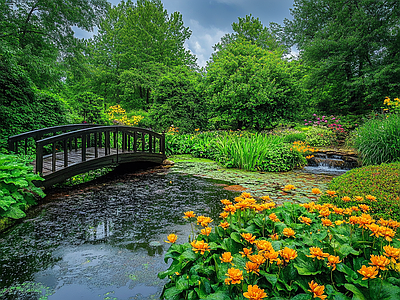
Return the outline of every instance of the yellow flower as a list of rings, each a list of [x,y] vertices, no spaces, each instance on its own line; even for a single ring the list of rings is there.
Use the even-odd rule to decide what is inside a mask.
[[[243,251],[239,251],[239,252],[242,256],[243,257],[251,255],[252,251],[252,249],[250,248],[243,248]]]
[[[357,201],[363,201],[364,200],[362,196],[356,196],[353,198]]]
[[[309,225],[313,222],[312,221],[310,218],[301,216],[300,219],[301,222],[307,225]]]
[[[274,251],[274,250],[271,243],[269,241],[263,240],[259,240],[255,242],[258,250],[260,253],[268,251]]]
[[[232,202],[226,199],[221,199],[223,200],[220,200],[223,205],[232,205]]]
[[[250,261],[259,265],[262,265],[266,260],[266,258],[264,256],[256,254],[257,255],[251,255],[247,257],[251,260]]]
[[[366,198],[368,200],[372,201],[377,202],[376,197],[375,197],[371,195],[367,195]]]
[[[197,128],[195,130],[196,132],[200,130],[201,129]]]
[[[271,201],[271,200],[270,196],[263,196],[260,198],[264,201]]]
[[[350,202],[351,200],[351,198],[347,196],[345,196],[340,199],[344,202]]]
[[[331,220],[326,218],[322,218],[321,221],[323,225],[323,226],[330,227],[330,226],[332,227],[334,226]]]
[[[342,262],[343,261],[339,260],[339,256],[337,256],[329,255],[328,258],[327,266],[329,267],[333,267],[333,270],[335,270],[337,264]]]
[[[257,285],[249,285],[248,287],[248,291],[244,293],[243,294],[244,297],[249,299],[250,300],[261,300],[266,297],[267,297],[267,295],[264,291],[264,289],[260,289]]]
[[[273,234],[269,236],[272,240],[278,240],[279,239],[279,235],[276,233]]]
[[[209,236],[209,235],[211,232],[212,228],[211,227],[207,227],[201,230],[201,234],[204,235]]]
[[[201,252],[202,256],[206,251],[210,252],[211,249],[209,248],[208,244],[201,240],[201,241],[194,240],[191,244],[193,248],[191,249],[196,253]]]
[[[231,225],[227,222],[223,222],[222,224],[221,222],[219,226],[223,228],[225,230]]]
[[[336,191],[332,191],[328,190],[325,192],[331,197],[335,197],[336,195]]]
[[[242,198],[250,198],[251,196],[251,194],[246,192],[243,192],[241,195]]]
[[[374,224],[365,225],[372,231],[372,234],[369,235],[372,236],[379,237],[384,235],[381,232],[380,226],[376,224],[372,223]]]
[[[357,271],[359,273],[364,276],[362,280],[364,280],[376,278],[377,274],[378,276],[378,271],[376,267],[367,267],[364,265],[362,265],[361,269]]]
[[[268,218],[274,222],[280,222],[280,221],[276,215],[275,213],[272,213],[268,216],[270,217]]]
[[[386,270],[386,266],[390,264],[390,260],[386,257],[382,255],[380,256],[371,255],[371,259],[370,257],[371,262],[369,264],[376,267],[381,270]]]
[[[293,249],[291,249],[287,247],[285,247],[285,248],[279,251],[280,256],[281,256],[286,263],[289,263],[289,261],[295,259],[297,256],[297,251]]]
[[[211,223],[213,220],[209,217],[202,216],[198,216],[197,219],[197,224],[199,224],[204,227],[207,227],[209,223]]]
[[[312,191],[313,194],[317,195],[323,193],[317,188],[313,188]]]
[[[335,220],[335,225],[339,226],[344,223],[347,223],[345,221],[341,220],[337,220],[336,222]]]
[[[246,269],[247,273],[252,273],[259,274],[259,264],[252,262],[246,262],[245,271]]]
[[[342,215],[344,214],[344,210],[343,208],[339,208],[335,206],[334,208],[333,206],[333,209],[334,213],[338,215]]]
[[[220,258],[221,262],[230,263],[233,265],[232,262],[233,257],[231,256],[231,252],[226,252],[222,253]]]
[[[230,284],[240,284],[241,280],[243,280],[243,273],[241,270],[233,268],[229,268],[231,269],[228,269],[228,273],[224,274],[229,277],[225,279],[225,284],[229,285]]]
[[[290,184],[288,185],[286,185],[283,190],[285,191],[289,191],[295,189],[295,186]]]
[[[186,219],[188,218],[192,218],[196,217],[196,216],[193,211],[188,211],[183,214],[186,216],[182,217]]]
[[[311,290],[307,290],[310,291],[312,293],[314,298],[319,298],[323,300],[328,297],[326,296],[328,295],[323,295],[325,286],[323,285],[319,285],[315,282],[312,280],[309,284],[309,286]]]
[[[400,250],[399,248],[395,248],[389,245],[385,246],[383,248],[385,251],[384,255],[391,258],[391,261],[394,263],[396,263],[396,259],[397,261],[400,257]]]
[[[318,216],[328,217],[331,213],[332,212],[328,209],[330,208],[325,207],[323,208],[319,211],[320,215]]]
[[[236,207],[233,205],[228,205],[224,207],[223,210],[229,213],[229,211],[232,215],[233,214],[236,212]]]
[[[242,233],[241,235],[245,240],[251,244],[253,244],[255,240],[256,236],[254,236],[250,233]]]
[[[318,247],[310,247],[309,250],[311,255],[307,255],[307,257],[316,258],[319,260],[323,260],[324,258],[329,257],[329,253],[323,253],[322,249]]]
[[[295,237],[295,231],[293,229],[289,228],[284,228],[282,233],[287,237],[293,237],[291,236]]]
[[[171,234],[167,236],[168,241],[165,240],[164,242],[169,243],[175,243],[177,240],[177,235],[173,234]]]
[[[229,213],[227,212],[224,212],[220,213],[219,217],[224,219],[228,217],[229,215]]]

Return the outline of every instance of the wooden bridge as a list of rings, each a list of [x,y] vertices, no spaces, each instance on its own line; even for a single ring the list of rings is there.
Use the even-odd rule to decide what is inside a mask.
[[[39,185],[47,187],[71,177],[94,169],[131,162],[146,162],[161,163],[165,158],[165,135],[141,128],[125,126],[104,126],[89,124],[72,124],[41,129],[20,134],[8,138],[9,151],[18,154],[35,154],[34,171],[40,174],[45,180]]]

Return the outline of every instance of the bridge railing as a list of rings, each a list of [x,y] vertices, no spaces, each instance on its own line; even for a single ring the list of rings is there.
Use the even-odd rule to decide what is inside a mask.
[[[59,134],[82,129],[87,128],[95,127],[101,125],[93,124],[70,124],[68,125],[63,125],[41,129],[28,132],[9,137],[8,140],[8,147],[9,151],[17,154],[19,153],[27,155],[35,153],[36,141],[45,138],[58,135]]]
[[[140,152],[155,153],[165,155],[165,135],[141,128],[115,125],[113,126],[101,126],[77,130],[46,138],[36,141],[36,172],[43,173],[43,164],[44,158],[51,156],[51,172],[57,171],[57,154],[62,153],[62,165],[58,168],[64,168],[69,166],[69,154],[75,152],[81,151],[80,155],[81,157],[80,161],[74,163],[84,162],[89,159],[104,156],[116,155],[116,163],[118,163],[118,155],[128,152]],[[94,157],[88,158],[88,148],[94,153]],[[51,151],[48,155],[45,150],[50,147]]]

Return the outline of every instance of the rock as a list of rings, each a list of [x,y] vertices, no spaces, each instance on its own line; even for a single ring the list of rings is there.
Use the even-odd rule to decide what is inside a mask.
[[[175,162],[171,160],[165,159],[162,163],[162,165],[174,165],[175,163]]]

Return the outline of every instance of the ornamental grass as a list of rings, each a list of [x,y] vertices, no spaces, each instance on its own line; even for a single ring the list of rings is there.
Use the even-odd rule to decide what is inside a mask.
[[[375,219],[370,214],[368,205],[361,203],[345,208],[338,207],[330,203],[318,204],[311,202],[303,204],[288,203],[278,206],[266,196],[256,200],[247,192],[231,201],[226,199],[220,201],[225,205],[218,221],[205,216],[198,216],[192,211],[184,212],[183,217],[192,225],[192,233],[187,243],[179,244],[175,235],[168,237],[168,242],[172,243],[165,256],[165,262],[172,261],[168,269],[158,274],[161,279],[168,278],[161,299],[248,299],[300,300],[323,299],[348,300],[355,299],[384,300],[400,300],[400,241],[397,236],[397,229],[400,223],[393,220]]]

